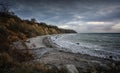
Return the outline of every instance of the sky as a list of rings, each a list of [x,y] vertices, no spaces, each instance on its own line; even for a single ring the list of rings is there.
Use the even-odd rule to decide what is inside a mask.
[[[80,33],[120,33],[120,0],[0,0],[0,1],[4,1],[9,2],[12,4],[11,9],[17,15],[23,19],[29,19],[34,18],[39,22],[46,22],[44,23],[55,25],[61,28],[70,29],[72,29]]]

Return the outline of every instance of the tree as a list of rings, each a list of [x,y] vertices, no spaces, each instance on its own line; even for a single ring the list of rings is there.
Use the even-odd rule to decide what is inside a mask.
[[[31,22],[34,22],[32,23],[36,22],[36,19],[35,18],[31,18]]]
[[[10,7],[10,3],[8,2],[0,2],[0,12],[9,13]]]

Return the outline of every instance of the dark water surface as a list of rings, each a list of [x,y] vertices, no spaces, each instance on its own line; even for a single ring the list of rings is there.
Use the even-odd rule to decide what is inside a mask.
[[[56,39],[55,43],[63,47],[68,48],[69,51],[69,49],[72,50],[74,51],[72,52],[79,53],[77,52],[87,54],[94,56],[103,57],[103,58],[107,58],[115,60],[119,60],[120,62],[120,34],[118,33],[79,33],[77,34],[69,34],[61,35],[57,38],[59,39]]]

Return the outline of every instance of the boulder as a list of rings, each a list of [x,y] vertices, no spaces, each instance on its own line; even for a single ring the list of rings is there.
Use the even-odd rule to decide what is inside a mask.
[[[68,72],[69,73],[79,73],[75,66],[73,64],[69,64],[65,66]]]

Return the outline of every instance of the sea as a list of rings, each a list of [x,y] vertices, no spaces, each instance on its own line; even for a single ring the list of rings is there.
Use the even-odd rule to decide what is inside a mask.
[[[56,44],[59,47],[61,47],[60,51],[61,50],[62,50],[66,52],[78,53],[85,54],[92,56],[100,57],[106,59],[110,59],[118,61],[120,61],[120,33],[78,33],[76,34],[67,34],[53,35],[51,38],[52,42]]]

